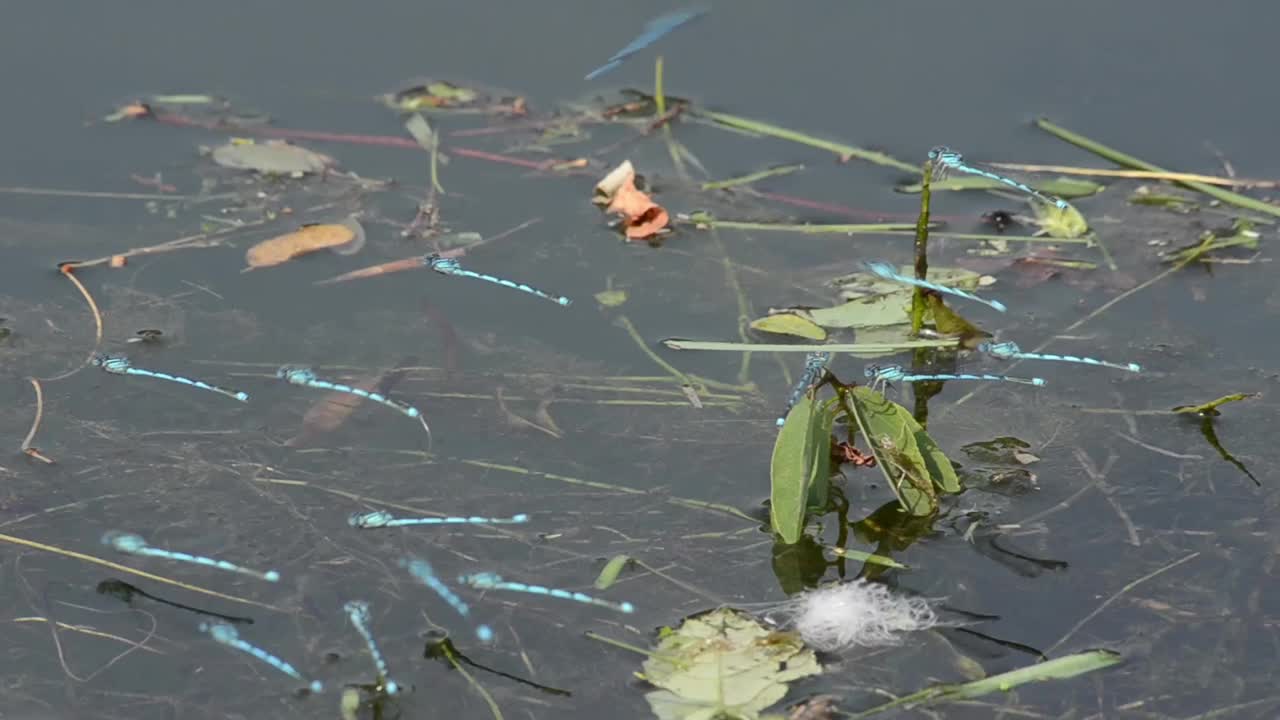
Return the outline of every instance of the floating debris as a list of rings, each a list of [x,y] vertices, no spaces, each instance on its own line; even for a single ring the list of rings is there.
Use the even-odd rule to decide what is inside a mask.
[[[366,237],[362,226],[352,217],[339,223],[306,225],[296,231],[268,239],[255,244],[246,251],[245,258],[247,265],[245,271],[282,264],[300,256],[326,249],[342,255],[351,255],[360,251],[365,245]]]

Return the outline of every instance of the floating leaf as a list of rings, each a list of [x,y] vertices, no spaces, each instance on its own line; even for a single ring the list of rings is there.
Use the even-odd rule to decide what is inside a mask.
[[[405,112],[414,112],[427,109],[456,108],[476,103],[482,96],[475,90],[443,81],[433,81],[410,87],[382,97],[382,101],[391,108]]]
[[[857,344],[870,346],[893,347],[911,340],[911,330],[910,325],[905,323],[897,325],[863,328],[858,329],[856,336]],[[857,352],[848,354],[861,359],[873,359],[898,354],[901,350],[888,350],[875,352]]]
[[[925,304],[931,314],[936,330],[943,334],[960,338],[961,344],[966,347],[974,348],[981,339],[992,337],[991,333],[985,332],[968,321],[949,307],[937,293],[925,293]]]
[[[1220,405],[1259,397],[1260,393],[1237,393],[1218,398],[1199,405],[1185,405],[1177,406],[1171,409],[1172,413],[1185,414],[1199,414],[1209,416],[1217,416],[1221,414],[1217,409]]]
[[[827,332],[821,327],[812,321],[794,313],[782,312],[766,316],[755,320],[750,323],[751,329],[770,333],[796,336],[817,341],[824,341],[827,337]]]
[[[307,225],[294,232],[274,237],[255,244],[246,251],[247,270],[277,265],[302,255],[326,249],[343,254],[351,254],[363,247],[365,240],[363,229],[354,219],[348,219],[341,223]]]
[[[859,272],[833,279],[830,283],[840,288],[842,297],[848,301],[843,304],[829,308],[807,310],[808,316],[824,328],[860,328],[908,324],[911,299],[914,287],[883,279],[869,272]],[[982,283],[982,276],[969,270],[957,268],[930,268],[927,277],[930,281],[947,286],[970,290],[978,288]],[[904,268],[904,272],[912,272],[911,268]]]
[[[643,240],[653,237],[668,227],[670,220],[668,212],[635,186],[635,169],[627,159],[596,184],[593,202],[599,204],[607,204],[606,211],[622,215],[625,236],[632,240]]]
[[[808,309],[804,312],[813,322],[822,327],[831,329],[846,328],[860,328],[899,325],[908,323],[911,288],[903,290],[896,288],[889,293],[853,299],[841,305],[827,308]]]
[[[835,414],[815,399],[814,393],[810,390],[790,410],[777,437],[771,460],[771,500],[770,505],[771,527],[788,545],[799,541],[803,533],[807,511],[811,504],[811,497],[825,501],[830,469],[830,436]]]
[[[1089,231],[1087,220],[1083,216],[1074,206],[1070,205],[1064,208],[1060,208],[1052,204],[1033,201],[1031,206],[1036,217],[1036,222],[1041,228],[1044,233],[1056,238],[1079,238],[1085,236]]]
[[[715,720],[723,718],[758,720],[760,713],[781,700],[787,693],[787,683],[821,673],[821,668],[814,653],[795,634],[772,631],[760,625],[753,616],[728,608],[721,608],[703,615],[687,619],[676,629],[664,629],[657,647],[643,665],[643,678],[660,689],[646,694],[646,699],[659,720]]]
[[[608,307],[616,307],[620,306],[626,302],[628,298],[627,291],[619,289],[607,290],[599,292],[594,295],[595,299],[603,306]]]
[[[269,141],[261,143],[234,141],[213,149],[210,157],[220,166],[236,169],[251,170],[266,174],[300,176],[305,174],[322,172],[335,163],[332,158],[282,141]]]
[[[604,590],[609,588],[616,582],[619,575],[632,560],[630,556],[623,554],[619,554],[610,559],[598,576],[594,583],[594,587],[599,590]]]

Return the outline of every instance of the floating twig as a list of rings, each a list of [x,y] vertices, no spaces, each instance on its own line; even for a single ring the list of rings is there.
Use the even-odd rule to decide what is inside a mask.
[[[155,245],[136,248],[90,260],[63,262],[59,268],[78,269],[100,265],[118,263],[123,259],[139,255],[162,253],[186,249],[219,247],[223,245],[221,237],[243,230],[259,227],[273,221],[269,219],[241,224],[213,232],[191,235]]]
[[[43,378],[46,383],[67,378],[75,374],[85,367],[91,364],[101,344],[103,337],[103,321],[97,305],[87,289],[73,273],[73,265],[69,263],[61,263],[58,270],[73,283],[85,299],[92,313],[95,323],[95,341],[84,361],[69,371],[50,378]]]
[[[32,384],[36,394],[36,412],[30,429],[21,444],[21,451],[31,457],[47,464],[54,464],[53,460],[42,454],[40,450],[32,445],[35,436],[39,428],[43,414],[43,394],[39,379],[28,377],[28,381]]]
[[[0,194],[11,194],[54,197],[70,197],[84,199],[149,200],[147,201],[189,200],[191,196],[171,194],[131,193],[115,192],[70,190],[49,188],[23,187],[0,187]]]
[[[227,594],[135,569],[90,555],[6,534],[0,534],[0,541],[52,553],[106,567],[116,571],[130,574],[164,584],[238,603],[250,605],[270,610],[283,612],[282,608],[260,602]]]

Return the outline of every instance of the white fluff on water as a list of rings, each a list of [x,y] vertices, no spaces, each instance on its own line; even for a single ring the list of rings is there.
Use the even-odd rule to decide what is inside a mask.
[[[830,585],[797,595],[784,603],[782,610],[788,622],[810,646],[823,651],[838,651],[856,646],[873,647],[899,644],[903,633],[931,628],[938,624],[938,619],[928,600],[923,598],[899,596],[881,584],[858,579],[851,582]]]

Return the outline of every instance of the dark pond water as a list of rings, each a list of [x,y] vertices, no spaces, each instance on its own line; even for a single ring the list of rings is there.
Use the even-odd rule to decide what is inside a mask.
[[[580,80],[668,5],[577,1],[558,3],[275,3],[262,6],[40,3],[7,8],[0,32],[7,109],[0,149],[0,318],[0,435],[13,451],[0,459],[0,716],[19,718],[337,718],[337,694],[297,698],[297,683],[199,633],[199,616],[138,596],[127,606],[95,589],[115,577],[161,598],[255,621],[240,633],[333,687],[372,680],[367,653],[341,610],[347,600],[365,598],[395,678],[416,689],[386,711],[413,717],[649,718],[637,655],[584,637],[585,630],[647,648],[657,628],[713,606],[776,602],[801,586],[857,576],[859,563],[825,565],[817,545],[776,549],[762,518],[776,418],[802,356],[724,353],[672,353],[661,338],[738,339],[738,284],[750,318],[787,304],[830,304],[826,281],[868,259],[909,260],[906,237],[784,234],[682,230],[659,249],[621,242],[588,200],[599,169],[630,156],[674,212],[703,208],[706,198],[681,191],[664,143],[621,126],[590,126],[591,137],[541,155],[512,149],[531,135],[455,136],[450,132],[504,123],[484,116],[434,117],[448,151],[460,147],[535,159],[584,156],[625,140],[583,175],[534,172],[456,155],[442,171],[441,222],[489,237],[537,217],[541,222],[466,255],[465,266],[563,293],[576,301],[566,309],[503,288],[419,271],[319,288],[314,280],[425,251],[429,242],[399,237],[426,189],[426,155],[414,150],[315,142],[347,170],[400,185],[354,193],[350,181],[261,182],[216,167],[196,151],[228,134],[147,122],[98,123],[114,107],[147,93],[217,93],[291,128],[403,137],[399,117],[370,99],[421,75],[505,88],[541,114],[627,86],[652,86],[651,50],[594,84]],[[1261,249],[1217,254],[1236,263],[1191,266],[1140,289],[1083,323],[1105,303],[1166,271],[1157,254],[1232,222],[1228,209],[1183,214],[1125,203],[1140,183],[1125,180],[1079,203],[1117,266],[1041,279],[975,260],[963,240],[934,243],[931,262],[992,271],[1009,315],[971,314],[1025,347],[1062,334],[1048,349],[1141,362],[1140,376],[1060,364],[1022,364],[1048,380],[1047,388],[947,386],[930,403],[930,431],[959,462],[964,444],[1015,435],[1038,457],[1023,493],[969,491],[894,557],[911,569],[880,574],[895,587],[999,618],[970,629],[1055,656],[1098,646],[1122,652],[1125,663],[1102,672],[936,709],[931,717],[1275,718],[1280,711],[1272,671],[1280,644],[1274,444],[1269,434],[1277,367],[1271,225],[1259,225]],[[1107,167],[1105,162],[1033,128],[1037,115],[1168,168],[1263,178],[1280,176],[1274,145],[1273,43],[1280,7],[1259,3],[775,3],[713,2],[711,16],[663,41],[668,92],[716,108],[916,161],[943,141],[979,159]],[[951,630],[913,634],[899,647],[826,656],[826,674],[794,685],[788,701],[831,692],[852,712],[928,685],[1010,670],[1036,660],[1014,646]],[[683,121],[673,130],[717,179],[796,161],[808,169],[763,188],[910,222],[919,200],[893,190],[903,172]],[[99,257],[264,217],[287,204],[294,215],[222,236],[224,246],[137,257],[121,270],[98,266],[77,273],[104,313],[104,348],[129,351],[138,366],[169,370],[250,392],[249,405],[168,383],[107,375],[93,367],[44,385],[44,415],[35,444],[58,463],[47,466],[17,451],[35,410],[29,376],[52,377],[77,366],[93,343],[93,321],[57,261]],[[407,554],[429,558],[443,578],[489,569],[518,580],[587,591],[607,559],[620,553],[643,561],[603,595],[636,603],[634,615],[522,595],[467,592],[476,620],[493,626],[498,642],[481,646],[454,612],[396,565]],[[319,393],[274,379],[277,365],[309,362],[327,377],[353,383],[405,366],[392,394],[423,409],[435,436],[387,408],[362,405],[340,429],[292,444]],[[242,274],[245,247],[304,222],[328,221],[363,208],[370,242],[358,257],[321,254]],[[281,583],[111,553],[99,540],[110,528],[140,533],[154,543],[281,571]],[[345,521],[352,511],[386,507],[399,514],[533,515],[529,525],[354,532]],[[1199,421],[1152,412],[1237,392],[1262,396],[1230,407],[1212,426],[1223,448],[1257,477],[1257,485],[1208,443]],[[981,212],[1025,207],[1011,196],[936,194],[934,207],[960,231],[981,231]],[[569,697],[470,667],[471,677],[422,654],[430,632],[445,630],[475,663],[570,693]],[[848,521],[857,522],[892,499],[877,473],[847,468]],[[628,335],[622,317],[662,361],[721,383],[700,411],[685,403],[677,381]],[[715,211],[771,221],[851,222],[833,213],[761,202]],[[155,194],[130,178],[160,174],[187,202],[51,194],[45,190]],[[112,569],[67,552],[89,555],[225,594],[218,597]],[[592,298],[607,287],[627,290],[627,303],[611,309]],[[859,379],[863,360],[841,355],[831,369]],[[160,345],[124,343],[145,327],[165,332]],[[832,544],[841,522],[830,514],[813,531]],[[1063,256],[1102,263],[1099,252],[1066,245]],[[862,523],[848,547],[876,550]]]

